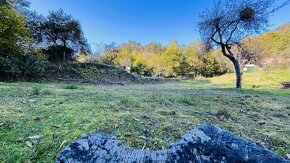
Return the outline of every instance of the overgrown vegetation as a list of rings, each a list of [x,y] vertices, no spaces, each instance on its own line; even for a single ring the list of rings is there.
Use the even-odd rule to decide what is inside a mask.
[[[99,61],[103,63],[113,65],[128,70],[132,73],[147,76],[172,77],[184,76],[191,77],[195,77],[201,75],[205,77],[211,77],[221,75],[228,72],[235,72],[234,68],[229,60],[224,59],[223,55],[220,51],[220,49],[206,52],[206,45],[203,43],[198,41],[194,44],[186,46],[180,46],[175,40],[168,46],[163,46],[157,43],[152,43],[148,45],[144,46],[136,42],[130,42],[117,46],[116,44],[104,45],[104,49],[99,57]],[[243,46],[243,50],[239,50],[237,47],[233,47],[233,50],[240,63],[241,69],[243,69],[246,64],[256,64],[258,68],[265,70],[272,70],[288,68],[290,63],[289,46],[290,43],[288,38],[290,32],[289,27],[289,23],[278,30],[271,31],[262,35],[255,37],[248,37],[240,42]],[[90,61],[92,60],[89,56],[86,61]]]
[[[256,73],[245,74],[245,80],[249,83],[261,83],[260,87],[253,88],[250,84],[243,90],[230,89],[234,83],[229,80],[226,84],[224,78],[235,80],[234,74],[208,80],[192,80],[178,83],[119,86],[110,86],[74,84],[65,84],[7,83],[0,83],[0,162],[55,162],[58,153],[67,145],[88,134],[98,134],[102,133],[114,135],[120,140],[131,147],[142,149],[150,149],[154,150],[168,148],[170,144],[179,139],[184,134],[200,124],[209,123],[223,128],[230,131],[259,145],[275,151],[282,155],[290,152],[290,132],[289,128],[290,102],[290,94],[288,90],[280,90],[279,83],[289,77],[289,70],[280,72]],[[271,80],[266,83],[266,78]]]
[[[181,76],[186,77],[195,77],[199,75],[202,75],[206,77],[211,77],[223,74],[229,70],[224,64],[220,62],[213,56],[211,52],[205,52],[203,45],[201,42],[191,45],[184,47],[179,46],[178,41],[173,41],[169,46],[165,47],[160,44],[156,43],[152,43],[148,45],[144,46],[136,42],[130,42],[123,44],[119,47],[107,47],[107,51],[106,49],[99,58],[100,62],[117,66],[127,70],[132,73],[145,76],[170,77],[177,77]]]
[[[46,71],[47,63],[46,59],[33,54],[29,54],[17,58],[15,57],[9,57],[1,58],[0,56],[0,71],[1,77],[0,79],[3,80],[3,79],[7,81],[12,80],[23,80],[30,81],[34,79],[38,79],[44,76]]]
[[[66,63],[73,60],[76,53],[81,52],[85,54],[90,53],[90,48],[85,38],[84,38],[80,23],[71,16],[66,14],[61,10],[54,12],[53,11],[45,18],[35,12],[28,10],[29,4],[26,0],[20,0],[16,1],[10,0],[3,0],[0,4],[0,80],[28,80],[28,81],[41,79],[44,75],[48,64],[52,64],[60,62]]]
[[[90,48],[82,31],[82,27],[78,20],[67,14],[62,10],[52,11],[45,17],[35,12],[29,10],[29,2],[25,0],[4,0],[1,4],[1,13],[0,67],[0,80],[5,81],[25,80],[28,81],[51,77],[45,75],[50,73],[50,69],[45,69],[48,67],[70,67],[71,63],[79,63],[96,62],[96,58],[92,57]],[[163,77],[167,78],[188,77],[193,78],[199,76],[209,77],[218,76],[229,72],[233,72],[233,68],[228,61],[224,61],[220,56],[217,49],[213,49],[207,45],[207,42],[202,42],[198,41],[194,44],[185,46],[181,46],[174,40],[170,45],[164,46],[158,43],[152,43],[144,46],[136,42],[131,41],[119,46],[113,43],[109,45],[104,45],[98,59],[103,63],[119,67],[130,73],[150,77]],[[248,38],[242,42],[253,52],[259,52],[259,57],[255,57],[257,64],[263,68],[286,68],[289,64],[288,59],[282,60],[283,64],[278,62],[269,66],[267,63],[273,63],[277,56],[287,57],[289,49],[289,31],[285,25],[279,32],[272,32],[253,39]],[[76,69],[76,73],[80,73],[83,78],[102,78],[104,74],[109,73],[95,67],[87,67],[80,69]],[[253,62],[251,55],[245,55],[247,57],[239,58],[244,64]],[[275,44],[268,45],[274,38]],[[270,62],[266,58],[271,56]],[[66,76],[61,77],[66,79]]]
[[[95,63],[73,63],[69,64],[62,64],[52,65],[47,69],[46,80],[48,81],[52,81],[75,82],[81,82],[97,84],[118,84],[124,83],[122,84],[136,83],[140,80],[141,81],[142,79],[126,72],[126,71],[119,68],[103,64]]]

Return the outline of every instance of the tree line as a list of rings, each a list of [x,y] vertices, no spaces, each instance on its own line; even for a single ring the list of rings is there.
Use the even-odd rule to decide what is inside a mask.
[[[105,45],[105,49],[98,58],[99,61],[103,63],[117,66],[127,70],[128,72],[133,73],[140,75],[146,76],[169,77],[195,77],[201,75],[207,77],[212,77],[218,75],[224,74],[229,70],[223,62],[219,62],[214,55],[213,51],[207,51],[205,48],[203,43],[199,41],[194,44],[186,46],[180,46],[177,41],[172,41],[171,45],[165,46],[159,43],[151,43],[145,46],[143,46],[139,43],[132,41],[118,46],[115,45],[117,44]]]

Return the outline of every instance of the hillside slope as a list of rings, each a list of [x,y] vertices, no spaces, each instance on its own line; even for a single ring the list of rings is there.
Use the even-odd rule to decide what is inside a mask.
[[[174,81],[170,79],[150,78],[146,78],[138,76],[131,74],[120,68],[104,64],[96,63],[70,63],[72,64],[54,65],[50,66],[47,71],[47,75],[46,77],[48,81],[75,82],[79,83],[102,84],[116,84],[123,85],[135,83],[156,83]]]

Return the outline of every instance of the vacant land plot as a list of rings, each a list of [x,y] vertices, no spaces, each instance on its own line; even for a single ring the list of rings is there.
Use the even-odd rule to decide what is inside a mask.
[[[289,72],[282,71],[267,76],[258,73],[246,75],[244,82],[250,82],[244,90],[231,89],[229,83],[221,82],[233,79],[232,75],[225,76],[208,80],[197,80],[155,85],[104,86],[46,83],[42,84],[32,83],[0,83],[0,162],[33,161],[54,162],[59,152],[68,144],[88,134],[96,134],[101,133],[113,135],[131,147],[156,150],[166,148],[188,131],[201,124],[208,123],[221,127],[258,144],[273,150],[284,156],[290,152],[290,91],[279,89],[280,82],[290,78]],[[285,73],[282,79],[275,77],[275,74],[280,76]],[[262,81],[265,77],[271,81]]]

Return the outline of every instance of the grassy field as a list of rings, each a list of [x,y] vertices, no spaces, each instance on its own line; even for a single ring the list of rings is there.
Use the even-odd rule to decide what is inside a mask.
[[[284,156],[290,152],[290,90],[280,90],[281,81],[290,81],[290,72],[286,70],[273,72],[261,72],[246,74],[244,81],[246,89],[240,90],[232,89],[234,82],[234,75],[232,74],[210,79],[185,81],[165,84],[114,86],[64,84],[48,83],[0,83],[0,162],[54,162],[59,152],[68,144],[88,134],[104,133],[113,135],[131,147],[154,150],[168,148],[170,144],[179,139],[187,132],[200,124],[209,123],[226,129],[261,146],[271,149]]]

